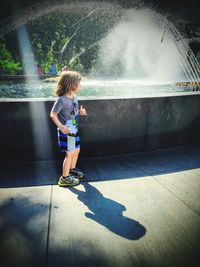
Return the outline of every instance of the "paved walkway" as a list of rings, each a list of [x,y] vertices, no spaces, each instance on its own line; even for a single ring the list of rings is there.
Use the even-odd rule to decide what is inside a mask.
[[[1,266],[10,267],[48,266],[57,267],[63,266],[120,267],[165,267],[189,267],[200,266],[200,164],[200,146],[189,146],[152,152],[110,156],[98,158],[82,159],[78,162],[80,167],[86,174],[86,179],[79,185],[73,188],[61,188],[56,185],[56,181],[61,165],[61,161],[29,162],[23,162],[10,164],[0,163],[0,244]]]

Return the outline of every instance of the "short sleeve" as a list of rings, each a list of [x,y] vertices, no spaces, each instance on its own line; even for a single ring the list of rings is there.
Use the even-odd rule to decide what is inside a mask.
[[[62,99],[60,98],[58,98],[54,104],[52,108],[51,112],[59,113],[63,107]]]

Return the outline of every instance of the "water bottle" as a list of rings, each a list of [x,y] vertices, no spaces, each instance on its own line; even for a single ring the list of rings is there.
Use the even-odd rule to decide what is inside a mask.
[[[76,120],[74,118],[73,120],[69,120],[66,122],[66,126],[70,129],[70,134],[67,135],[68,151],[74,151],[75,149],[76,138],[77,128]]]
[[[76,140],[75,134],[69,134],[68,133],[67,138],[68,151],[74,151],[75,150],[75,146]]]

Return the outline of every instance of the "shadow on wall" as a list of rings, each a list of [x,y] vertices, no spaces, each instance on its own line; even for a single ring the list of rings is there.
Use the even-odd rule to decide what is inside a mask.
[[[104,195],[93,186],[88,183],[84,183],[85,192],[81,191],[76,188],[69,188],[73,193],[77,194],[79,200],[85,204],[91,212],[86,212],[85,215],[86,217],[91,219],[104,226],[109,230],[114,233],[124,238],[131,240],[136,240],[140,238],[146,234],[146,228],[138,222],[134,220],[123,215],[123,211],[127,210],[125,206],[113,200],[103,196]]]

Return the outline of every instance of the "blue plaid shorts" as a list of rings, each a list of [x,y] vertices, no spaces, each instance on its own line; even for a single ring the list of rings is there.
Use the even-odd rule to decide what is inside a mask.
[[[62,152],[67,152],[68,150],[67,138],[67,134],[62,133],[58,128],[57,132],[58,136],[58,145],[61,153]],[[80,139],[78,131],[76,134],[75,144],[75,148],[80,148]]]

